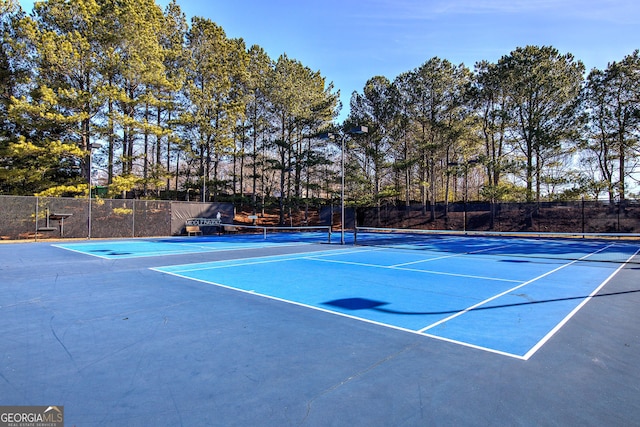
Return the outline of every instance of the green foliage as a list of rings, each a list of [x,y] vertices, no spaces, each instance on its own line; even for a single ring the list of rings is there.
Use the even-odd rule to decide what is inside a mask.
[[[596,198],[602,191],[624,198],[637,167],[640,122],[639,91],[640,59],[637,51],[602,70],[593,70],[585,82],[582,62],[549,46],[520,46],[494,64],[481,60],[473,73],[466,67],[435,57],[393,79],[375,75],[352,97],[348,119],[342,124],[333,123],[339,110],[338,91],[321,73],[284,54],[273,60],[259,45],[247,47],[242,39],[229,38],[222,27],[200,16],[189,22],[175,0],[163,12],[153,0],[47,0],[35,3],[33,13],[27,17],[15,0],[0,0],[0,193],[83,196],[93,165],[93,182],[108,185],[111,196],[155,197],[167,190],[196,189],[203,201],[231,194],[256,206],[278,194],[280,207],[295,207],[306,198],[334,199],[340,191],[340,142],[345,142],[347,199],[357,204],[408,203],[419,199],[423,206],[454,197],[506,201],[574,198],[579,192]],[[323,131],[346,132],[355,125],[368,126],[368,134],[329,141],[314,137]]]
[[[501,58],[498,64],[505,79],[508,96],[508,111],[514,116],[512,129],[517,134],[517,145],[521,150],[526,159],[527,201],[539,200],[540,194],[541,176],[545,161],[562,152],[562,144],[571,140],[578,125],[577,116],[583,78],[584,66],[580,61],[576,61],[571,54],[561,55],[555,48],[548,46],[527,46],[514,50],[511,54]]]
[[[78,163],[83,153],[74,144],[66,144],[59,141],[52,141],[42,145],[37,145],[20,136],[17,142],[9,142],[2,152],[2,162],[6,167],[0,167],[0,178],[3,188],[3,192],[22,195],[32,195],[58,185],[73,187],[82,181],[78,174]]]
[[[114,198],[131,191],[141,186],[143,182],[142,178],[136,176],[130,175],[115,176],[110,186],[109,184],[107,198]]]
[[[481,188],[481,194],[488,200],[493,200],[497,202],[526,202],[526,188],[522,186],[519,186],[509,182],[504,182],[496,186],[490,186],[488,185]]]
[[[77,185],[60,185],[49,188],[43,191],[39,192],[33,195],[40,197],[78,197],[82,196],[87,197],[87,184],[79,184]]]

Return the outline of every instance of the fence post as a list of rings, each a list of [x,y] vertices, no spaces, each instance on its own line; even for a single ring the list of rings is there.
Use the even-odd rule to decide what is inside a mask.
[[[39,200],[37,195],[35,198],[35,226],[34,241],[37,242],[38,235],[38,231],[39,227],[38,228],[39,206]]]
[[[87,222],[88,226],[87,233],[87,239],[90,240],[91,238],[92,218],[92,209],[91,190],[90,179],[89,177],[88,198],[88,213]]]
[[[584,196],[582,196],[581,201],[581,221],[582,237],[585,238],[585,201]]]

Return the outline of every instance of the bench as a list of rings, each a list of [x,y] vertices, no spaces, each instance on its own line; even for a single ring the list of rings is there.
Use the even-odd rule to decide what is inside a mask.
[[[202,231],[199,226],[195,225],[187,225],[186,227],[186,231],[188,236],[197,235],[201,235],[203,234]]]

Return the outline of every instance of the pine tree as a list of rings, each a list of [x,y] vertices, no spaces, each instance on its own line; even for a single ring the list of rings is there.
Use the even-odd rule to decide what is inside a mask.
[[[222,183],[218,179],[219,163],[223,157],[233,151],[234,129],[237,121],[244,111],[243,99],[240,95],[241,87],[246,76],[247,57],[242,44],[227,38],[222,28],[208,19],[194,18],[186,40],[189,57],[188,76],[185,94],[191,106],[182,116],[181,121],[186,133],[190,135],[195,144],[192,148],[193,153],[197,153],[200,165],[200,176],[201,200],[205,201],[212,186],[214,198],[218,193]]]
[[[33,53],[31,67],[33,74],[29,93],[17,98],[13,98],[10,113],[14,121],[30,131],[23,133],[24,139],[15,153],[21,153],[22,159],[49,155],[61,165],[57,173],[45,173],[51,180],[39,180],[27,191],[41,191],[52,186],[60,185],[64,188],[88,181],[89,148],[94,136],[92,122],[99,110],[101,102],[97,89],[98,85],[96,61],[98,53],[94,40],[94,17],[98,6],[91,0],[81,0],[67,1],[51,0],[35,4],[33,19],[24,17],[18,24],[24,34],[25,46]],[[43,165],[47,163],[46,159],[41,159]]]
[[[509,109],[516,124],[513,129],[518,137],[519,144],[526,160],[526,198],[528,202],[539,201],[541,194],[540,190],[545,164],[548,160],[562,152],[562,144],[572,139],[577,128],[577,117],[584,65],[570,54],[561,55],[555,48],[547,46],[542,47],[529,46],[515,50],[499,60],[498,65],[503,70],[509,93]]]

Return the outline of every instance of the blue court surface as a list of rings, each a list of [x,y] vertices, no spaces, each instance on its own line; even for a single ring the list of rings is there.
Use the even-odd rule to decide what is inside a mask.
[[[162,239],[137,239],[117,241],[97,241],[78,243],[59,244],[55,246],[69,250],[109,259],[191,254],[235,250],[262,248],[287,245],[299,245],[309,243],[329,243],[328,234],[319,232],[302,233],[289,233],[270,234],[267,239],[261,233],[255,234],[193,237],[187,238],[177,237]]]
[[[66,426],[297,426],[552,425],[619,426],[635,425],[640,417],[640,262],[638,241],[553,240],[444,237],[421,239],[394,238],[380,247],[310,243],[296,236],[281,235],[274,240],[258,236],[234,235],[181,238],[76,241],[0,244],[0,405],[63,405]]]
[[[360,319],[525,359],[529,358],[539,346],[617,272],[620,265],[600,262],[581,260],[567,261],[553,260],[524,262],[519,258],[490,255],[490,250],[485,247],[483,255],[452,255],[432,252],[386,249],[355,249],[161,267],[157,271],[353,317]]]

